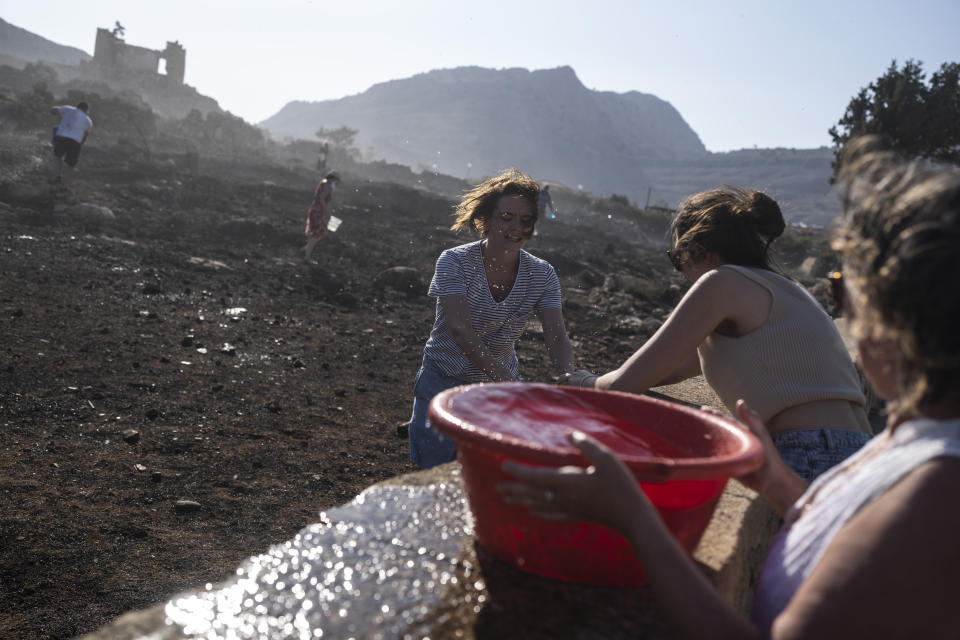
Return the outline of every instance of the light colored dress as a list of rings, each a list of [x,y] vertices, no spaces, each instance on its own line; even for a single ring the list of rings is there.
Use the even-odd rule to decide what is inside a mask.
[[[327,232],[327,224],[329,215],[328,204],[332,198],[333,192],[333,183],[325,178],[317,185],[313,201],[308,209],[308,213],[305,230],[305,235],[317,238],[323,238]]]

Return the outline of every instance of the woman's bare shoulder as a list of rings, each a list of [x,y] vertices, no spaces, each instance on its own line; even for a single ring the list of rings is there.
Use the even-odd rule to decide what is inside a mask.
[[[960,457],[942,457],[923,464],[855,516],[834,538],[822,560],[798,592],[778,623],[782,630],[790,629],[800,637],[868,637],[881,638],[912,637],[953,637],[960,624],[960,610],[955,605],[955,590],[950,587],[960,571],[960,512],[953,504],[960,489]]]

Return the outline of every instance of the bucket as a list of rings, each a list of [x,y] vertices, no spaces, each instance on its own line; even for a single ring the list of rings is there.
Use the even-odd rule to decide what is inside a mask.
[[[331,215],[328,221],[327,225],[327,229],[331,232],[336,232],[340,225],[342,221],[341,219],[335,216]]]
[[[540,384],[500,383],[455,387],[436,396],[428,408],[432,425],[456,441],[467,500],[474,518],[476,541],[495,556],[523,570],[546,577],[595,585],[638,586],[645,583],[643,571],[628,542],[618,532],[597,524],[585,522],[555,523],[536,518],[524,506],[506,504],[496,489],[497,483],[515,480],[500,469],[505,460],[541,467],[588,466],[589,462],[565,440],[571,428],[583,431],[610,447],[635,475],[647,479],[638,485],[654,505],[670,532],[689,553],[697,546],[729,477],[754,471],[764,462],[760,441],[728,418],[647,396]]]

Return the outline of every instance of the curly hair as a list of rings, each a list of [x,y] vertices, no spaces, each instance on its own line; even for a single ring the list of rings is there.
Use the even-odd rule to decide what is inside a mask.
[[[669,233],[671,249],[679,255],[685,254],[696,260],[702,259],[707,253],[714,252],[726,263],[772,270],[769,249],[770,243],[782,234],[785,228],[785,222],[779,206],[772,198],[757,190],[726,185],[692,195],[683,201],[671,223]]]
[[[536,224],[540,188],[537,182],[514,167],[497,176],[489,179],[466,192],[454,211],[455,221],[451,228],[456,231],[466,228],[472,229],[481,237],[486,237],[488,230],[488,223],[500,199],[505,196],[520,196],[529,202],[534,220]]]
[[[956,321],[960,316],[960,296],[955,291],[960,278],[960,169],[934,165],[924,160],[906,161],[883,149],[881,141],[874,136],[852,140],[844,150],[838,175],[838,190],[845,213],[831,245],[842,254],[843,271],[851,308],[855,310],[851,326],[858,340],[889,340],[898,346],[898,398],[894,401],[899,411],[910,411],[940,403],[960,404],[960,332]]]

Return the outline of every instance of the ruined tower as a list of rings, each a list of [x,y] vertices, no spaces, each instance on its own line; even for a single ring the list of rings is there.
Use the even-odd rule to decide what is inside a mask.
[[[165,50],[160,51],[127,44],[124,40],[109,30],[101,28],[97,30],[93,62],[109,68],[121,69],[158,76],[164,76],[159,71],[160,59],[166,62],[166,78],[183,85],[185,70],[185,49],[177,42],[167,42]]]

